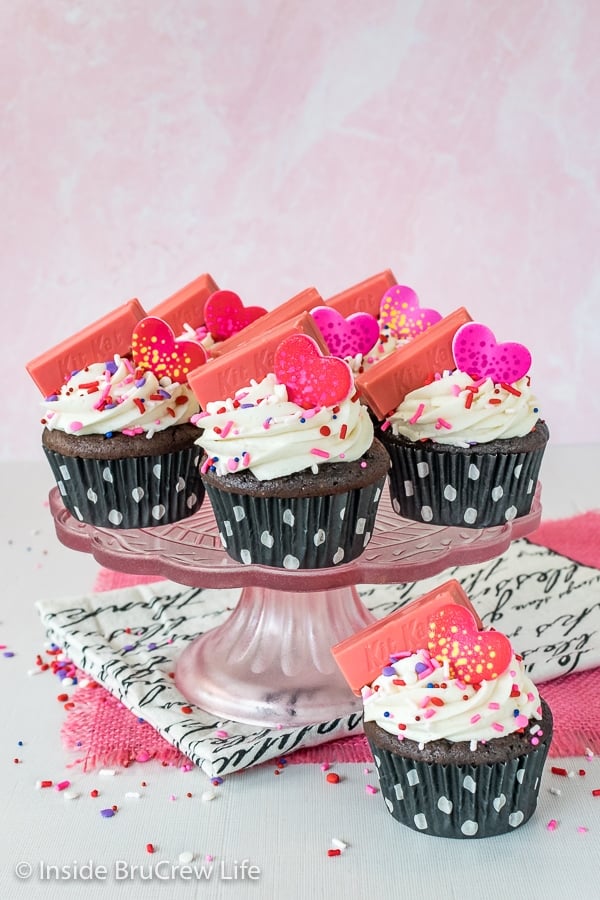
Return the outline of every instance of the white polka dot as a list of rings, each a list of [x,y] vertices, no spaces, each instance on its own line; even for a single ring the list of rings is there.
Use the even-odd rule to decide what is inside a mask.
[[[530,479],[528,485],[527,490],[527,494],[533,493],[532,492],[534,487],[534,483],[533,479]]]
[[[343,507],[339,512],[339,517],[341,521],[343,521],[345,516],[346,511],[346,507]]]
[[[185,487],[185,480],[180,476],[177,480],[176,484],[175,485],[175,489],[177,493],[181,492]]]
[[[378,487],[376,490],[376,491],[373,498],[373,502],[378,502],[381,494],[381,489]]]
[[[226,532],[227,536],[231,537],[233,535],[233,531],[231,523],[229,520],[224,520],[223,524]]]
[[[96,492],[91,488],[89,488],[86,495],[88,500],[92,503],[96,503],[98,499],[98,496]]]
[[[397,499],[395,498],[393,499],[392,500],[392,506],[395,512],[399,515],[401,514],[401,510],[400,505]]]
[[[356,534],[363,534],[365,530],[366,524],[366,519],[363,517],[357,519],[356,524]]]
[[[465,510],[463,517],[464,521],[468,524],[474,524],[477,518],[478,513],[475,508],[470,507]]]
[[[388,798],[386,796],[385,801],[385,802],[391,814],[392,812],[393,814],[393,809],[394,809],[392,801]]]
[[[251,564],[252,560],[250,551],[247,549],[242,549],[240,554],[241,558],[241,560],[245,565]]]
[[[522,784],[524,777],[525,773],[525,769],[519,769],[516,774],[516,778],[519,783]]]
[[[193,461],[193,465],[195,466],[199,465],[200,459],[200,455],[198,455],[194,457]]]
[[[289,554],[284,557],[283,562],[283,567],[287,569],[299,569],[299,562],[298,558]]]
[[[333,557],[333,563],[336,564],[340,563],[343,559],[345,554],[343,548],[339,547],[338,548],[336,552]]]
[[[221,540],[222,545],[226,550],[227,546],[227,542],[222,532],[219,532],[219,536]]]
[[[429,522],[433,519],[433,512],[430,506],[422,506],[421,509],[421,516],[424,522]]]
[[[504,493],[502,485],[498,485],[493,488],[491,492],[491,497],[494,502],[497,502],[502,497]]]
[[[313,540],[315,546],[320,546],[325,542],[326,538],[326,533],[323,529],[319,529],[314,535]]]
[[[113,482],[113,477],[110,468],[106,467],[103,469],[102,476],[103,478],[106,482],[111,483]]]
[[[493,805],[494,809],[498,812],[503,808],[506,803],[506,796],[503,794],[501,794],[493,800]]]
[[[59,491],[63,497],[67,495],[67,491],[62,481],[58,481],[57,484]]]
[[[519,478],[522,470],[522,464],[517,464],[519,465],[516,465],[513,471],[513,475],[517,480]]]
[[[429,472],[429,464],[426,462],[419,462],[417,465],[417,473],[420,478],[424,478],[428,476]]]
[[[471,793],[475,793],[476,787],[476,783],[473,778],[468,774],[463,781],[463,787]]]
[[[365,532],[365,534],[363,540],[363,547],[366,547],[369,542],[370,542],[371,536],[371,532]]]
[[[523,822],[524,818],[524,814],[520,809],[515,812],[510,814],[508,821],[510,826],[514,828],[519,826]]]
[[[153,467],[152,471],[154,476],[158,479],[160,479],[162,470],[162,468],[161,464],[155,464]]]
[[[238,522],[242,521],[245,517],[245,512],[242,506],[234,506],[233,509],[234,519]]]
[[[267,531],[263,531],[260,537],[261,543],[268,548],[272,548],[274,544],[274,538],[272,534]]]
[[[468,470],[467,477],[472,480],[478,480],[480,476],[480,471],[475,464],[471,464]]]
[[[76,506],[75,505],[74,510],[76,516],[80,521],[83,520],[83,517],[78,507]]]
[[[444,498],[450,501],[454,501],[457,496],[457,491],[455,487],[451,485],[446,485],[443,494]]]
[[[418,772],[415,768],[407,772],[407,780],[409,785],[413,786],[419,783],[420,779],[419,778]]]
[[[377,766],[379,766],[381,765],[381,761],[379,757],[375,754],[374,755],[374,760]]]
[[[517,513],[517,509],[515,506],[511,506],[506,510],[505,514],[505,518],[508,522],[512,520],[516,517]]]
[[[140,502],[144,496],[145,492],[144,492],[143,488],[138,486],[131,491],[131,495],[133,499],[136,503]]]
[[[404,798],[404,793],[401,784],[395,784],[394,787],[395,794],[397,799],[399,800],[403,800]]]
[[[59,468],[62,478],[66,481],[70,480],[70,474],[68,469],[65,465],[61,465]]]
[[[405,496],[409,497],[414,495],[414,486],[411,480],[404,481],[404,486]]]
[[[472,836],[476,834],[478,830],[478,823],[472,820],[466,820],[461,826],[461,832],[467,836]]]
[[[157,504],[152,508],[151,513],[152,517],[156,520],[160,520],[165,516],[166,510],[165,506],[162,504]]]
[[[284,510],[282,519],[284,523],[290,526],[294,526],[295,519],[294,515],[291,510],[288,508]]]
[[[453,802],[444,796],[439,798],[437,806],[442,812],[449,815],[452,811],[453,807]]]
[[[191,493],[193,494],[190,494],[186,501],[186,506],[190,509],[191,509],[196,505],[197,501],[197,496],[195,493]]]
[[[108,520],[114,525],[118,525],[122,522],[123,518],[123,514],[119,511],[113,508],[108,515]]]
[[[417,829],[422,830],[427,829],[428,825],[426,817],[423,813],[419,813],[414,816],[414,822]]]

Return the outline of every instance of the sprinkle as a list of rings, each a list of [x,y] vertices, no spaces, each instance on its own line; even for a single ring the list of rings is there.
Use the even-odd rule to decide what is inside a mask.
[[[343,841],[339,839],[335,838],[333,838],[331,842],[334,848],[338,849],[342,852],[347,848],[347,844]]]
[[[473,401],[474,394],[472,391],[468,391],[468,392],[465,398],[465,404],[464,404],[466,409],[470,409],[471,406]]]
[[[561,796],[561,790],[557,788],[550,788],[549,791],[552,794],[556,796]]]
[[[436,430],[440,430],[441,428],[445,428],[450,430],[452,429],[452,425],[445,420],[441,418],[438,418],[438,419],[435,426]]]
[[[78,421],[72,421],[68,427],[69,430],[73,432],[77,432],[83,428],[83,423]]]
[[[135,791],[129,791],[125,793],[125,797],[127,798],[134,799],[139,799],[140,797],[140,793]]]
[[[211,778],[211,783],[215,786],[220,786],[223,782],[223,778],[219,776],[217,776],[212,779]]]
[[[501,723],[495,722],[493,723],[492,724],[492,728],[497,731],[499,732],[503,732],[504,731],[504,727]]]
[[[99,795],[99,791],[96,789],[94,789],[90,791],[90,797],[95,798],[97,798]]]
[[[155,852],[155,849],[153,844],[152,843],[148,843],[147,845],[146,843],[146,849],[147,853],[152,854]]]
[[[330,783],[335,784],[339,783],[340,779],[340,777],[337,773],[333,772],[329,772],[326,776],[326,781]]]
[[[546,826],[548,831],[553,831],[556,829],[557,825],[558,824],[556,819],[551,819]]]
[[[202,793],[201,797],[201,801],[204,802],[209,802],[215,799],[215,795],[214,792],[210,791],[206,791]]]
[[[420,403],[416,411],[413,416],[409,420],[409,424],[415,424],[418,420],[422,414],[426,406],[422,403]]]
[[[320,448],[311,448],[310,453],[321,458],[327,459],[331,456],[329,452]]]
[[[593,789],[591,793],[592,793],[592,796],[596,797],[600,796],[600,789]]]
[[[367,784],[365,788],[366,792],[372,795],[376,794],[379,790],[374,786],[370,784]]]
[[[80,794],[77,791],[66,789],[63,794],[63,799],[66,801],[71,801],[79,798]]]
[[[223,730],[224,729],[220,729],[215,732],[216,737],[225,739],[229,736],[227,731]]]
[[[192,713],[193,711],[192,707],[190,706],[185,705],[180,708],[180,710],[181,714],[188,715]]]
[[[564,776],[562,777],[567,777],[568,773],[566,769],[562,767],[555,766],[551,766],[551,773],[557,775]]]
[[[114,816],[115,815],[115,811],[111,808],[105,808],[100,811],[101,816],[105,818],[109,818]]]
[[[69,787],[70,786],[70,782],[69,780],[65,780],[60,782],[55,785],[55,790],[58,791],[62,791]]]
[[[338,847],[333,849],[328,849],[327,854],[330,857],[340,856],[341,855],[341,851]]]
[[[191,851],[184,851],[179,854],[178,859],[179,863],[184,864],[188,864],[193,861],[194,855]]]
[[[387,431],[391,426],[391,424],[389,420],[385,420],[380,426],[380,430],[383,432]]]
[[[38,780],[35,785],[36,789],[46,788],[50,788],[53,784],[53,780]]]
[[[340,437],[342,440],[346,438],[347,432],[347,424],[345,423],[341,425],[340,432]]]
[[[579,834],[580,833],[587,833],[589,829],[586,827],[582,826],[578,826],[577,830]]]
[[[226,438],[230,431],[233,426],[233,420],[228,420],[225,424],[221,430],[221,434],[220,435],[221,438]]]
[[[471,724],[475,724],[477,722],[481,719],[481,715],[479,714],[475,714],[471,717],[470,722]]]
[[[521,396],[521,392],[517,389],[507,383],[501,382],[499,386],[509,393],[517,397]]]

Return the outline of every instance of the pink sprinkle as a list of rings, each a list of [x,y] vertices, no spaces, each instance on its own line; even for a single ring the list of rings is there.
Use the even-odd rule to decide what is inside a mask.
[[[431,697],[429,695],[425,695],[421,700],[419,703],[419,707],[422,708],[426,707],[430,701]]]
[[[535,698],[533,693],[529,692],[528,691],[527,697],[529,702],[533,702]]]
[[[378,789],[372,785],[367,783],[366,788],[366,792],[373,795],[377,793]]]
[[[481,715],[479,714],[475,714],[471,717],[470,722],[471,724],[475,724],[477,722],[481,719]]]
[[[204,462],[201,467],[201,473],[204,474],[207,472],[211,464],[211,458],[207,458]]]
[[[271,420],[272,422],[272,417],[268,417],[262,424],[262,427],[266,430],[270,429]]]
[[[250,457],[249,453],[245,452],[242,455],[242,461],[243,465],[247,467],[249,465],[250,461]]]
[[[233,458],[229,458],[227,461],[227,466],[228,470],[232,472],[236,471],[239,465],[239,461],[237,459]]]
[[[454,383],[451,387],[452,392],[455,397],[459,396],[461,392],[461,389],[459,385],[455,384]]]
[[[492,728],[497,731],[500,732],[504,731],[504,727],[501,723],[495,722],[493,723],[492,724]]]
[[[529,721],[527,717],[522,714],[519,714],[515,719],[515,723],[518,728],[523,728],[527,726],[528,722]]]
[[[233,425],[234,424],[232,420],[228,420],[223,427],[221,431],[220,436],[222,438],[226,438],[230,431]]]
[[[553,831],[556,829],[557,825],[558,824],[556,819],[551,819],[546,826],[548,831]]]
[[[414,414],[409,420],[409,424],[415,424],[418,420],[422,414],[425,408],[425,404],[421,403]]]
[[[436,714],[436,709],[432,707],[431,707],[426,710],[425,710],[423,714],[426,719],[430,718]]]
[[[441,418],[438,418],[438,419],[435,426],[436,430],[440,430],[441,428],[445,428],[450,430],[452,429],[452,425],[445,420]]]
[[[389,429],[391,424],[389,420],[385,420],[380,426],[380,430],[383,432]]]
[[[488,708],[494,710],[496,710],[500,708],[500,704],[497,702],[489,702],[488,704]]]
[[[310,452],[313,455],[326,459],[330,457],[330,453],[327,451],[323,450],[319,448],[312,448]]]
[[[126,357],[122,357],[121,360],[130,373],[134,374],[135,371],[133,367],[132,362]]]
[[[330,767],[329,763],[322,763],[320,766],[321,770],[323,771],[327,771]]]
[[[587,827],[583,826],[578,826],[577,830],[579,834],[580,833],[587,833],[589,829]]]
[[[229,733],[225,730],[220,729],[215,732],[216,737],[221,738],[227,738]]]
[[[79,421],[75,421],[71,422],[69,427],[71,431],[76,432],[83,428],[83,423]]]

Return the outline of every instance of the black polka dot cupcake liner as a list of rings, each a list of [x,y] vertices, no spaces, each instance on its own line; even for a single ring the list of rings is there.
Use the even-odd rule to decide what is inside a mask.
[[[385,477],[368,486],[338,494],[289,498],[249,496],[222,491],[207,482],[206,488],[218,525],[222,543],[229,556],[243,564],[257,564],[287,569],[311,569],[336,566],[356,559],[368,545],[373,531],[379,502],[385,483]]]
[[[395,512],[404,518],[435,525],[481,528],[501,525],[529,513],[533,500],[545,446],[525,452],[496,453],[482,453],[477,451],[447,452],[429,449],[427,444],[402,445],[390,440],[386,444],[392,463],[389,475],[389,487],[392,506]]]
[[[201,505],[205,492],[199,469],[201,451],[194,444],[190,448],[166,454],[118,459],[100,459],[69,457],[43,447],[55,478],[64,505],[77,520],[96,526],[115,529],[145,528],[173,523],[194,514]]]
[[[412,829],[432,836],[463,839],[488,837],[510,833],[529,820],[535,811],[544,764],[547,757],[551,735],[546,735],[531,752],[501,762],[464,764],[425,763],[396,755],[369,742],[378,771],[382,795],[389,812],[399,822]]]

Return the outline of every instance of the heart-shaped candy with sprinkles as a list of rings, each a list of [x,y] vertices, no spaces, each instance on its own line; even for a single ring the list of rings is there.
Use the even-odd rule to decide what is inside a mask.
[[[507,669],[512,657],[512,648],[507,636],[495,631],[479,631],[475,619],[469,610],[457,604],[449,604],[441,607],[430,618],[428,628],[428,651],[441,662],[447,660],[450,667],[450,676],[469,684],[474,684],[495,679]]]
[[[306,409],[312,409],[316,407],[333,406],[343,401],[353,389],[353,377],[350,368],[344,361],[333,356],[323,356],[315,340],[303,334],[294,334],[282,341],[276,349],[274,362],[274,372],[278,380],[286,386],[289,400]]]
[[[440,313],[434,309],[421,308],[417,294],[409,286],[395,285],[387,290],[380,303],[380,328],[388,327],[395,336],[400,339],[410,339],[425,331],[442,318]]]
[[[204,319],[206,327],[216,341],[222,341],[237,333],[257,319],[266,314],[267,310],[261,307],[245,307],[239,296],[231,290],[219,290],[210,295],[204,305]]]
[[[207,359],[206,353],[201,345],[192,341],[175,339],[174,332],[166,322],[158,317],[148,316],[138,322],[132,336],[131,347],[134,364],[140,368],[150,370],[159,378],[166,376],[180,383],[185,381],[189,372],[205,363]]]
[[[379,337],[379,324],[376,318],[368,313],[358,312],[345,317],[334,308],[325,306],[320,306],[311,310],[311,314],[317,325],[331,354],[340,358],[353,357],[358,354],[365,355],[373,348]]]
[[[531,354],[524,345],[512,342],[498,343],[492,331],[483,324],[470,322],[461,326],[454,335],[452,349],[455,362],[458,369],[475,377],[482,378],[490,377],[495,383],[513,383],[526,375],[531,365]]]

